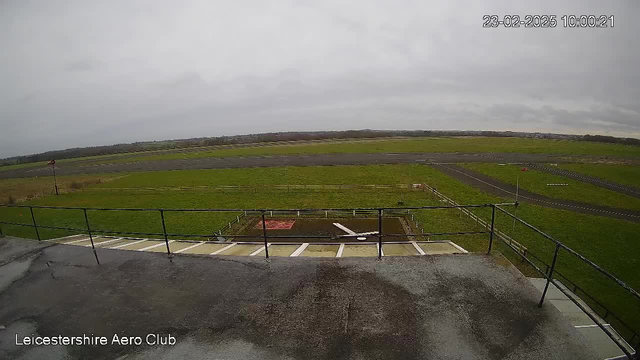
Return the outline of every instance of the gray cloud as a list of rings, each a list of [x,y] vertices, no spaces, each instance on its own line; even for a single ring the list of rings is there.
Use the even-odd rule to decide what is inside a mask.
[[[640,70],[639,26],[635,20],[640,13],[638,2],[556,1],[517,4],[507,0],[422,2],[410,1],[324,1],[313,6],[294,1],[242,1],[234,2],[190,1],[55,1],[11,0],[0,3],[0,76],[4,83],[0,90],[0,157],[62,148],[134,141],[272,131],[368,128],[399,129],[465,129],[547,131],[640,136]],[[615,27],[606,29],[564,29],[560,23],[556,29],[482,29],[483,14],[574,14],[615,14]]]

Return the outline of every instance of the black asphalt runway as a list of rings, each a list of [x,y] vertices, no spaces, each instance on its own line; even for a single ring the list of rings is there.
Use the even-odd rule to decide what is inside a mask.
[[[548,197],[521,189],[519,189],[518,202],[531,203],[540,206],[572,211],[587,214],[615,218],[640,223],[640,212],[629,210],[595,205]],[[432,164],[431,166],[436,169],[467,184],[486,192],[509,199],[511,201],[515,200],[516,190],[516,186],[511,185],[491,177],[457,165],[449,164]]]
[[[480,153],[476,154],[462,153],[365,153],[361,154],[327,154],[305,155],[233,157],[215,157],[174,160],[142,161],[125,163],[97,164],[92,165],[88,163],[64,163],[56,165],[56,171],[58,175],[65,175],[107,173],[149,171],[204,169],[243,168],[260,167],[352,165],[427,163],[457,163],[490,162],[525,163],[560,163],[573,162],[577,158],[598,160],[593,157],[569,157],[560,155],[538,154],[492,153]],[[19,178],[39,176],[51,176],[51,170],[49,166],[43,165],[42,167],[0,171],[0,178]]]
[[[587,183],[624,194],[633,197],[640,198],[640,189],[630,186],[617,183],[603,179],[555,167],[545,166],[541,164],[527,164],[528,167],[556,175],[562,176]]]

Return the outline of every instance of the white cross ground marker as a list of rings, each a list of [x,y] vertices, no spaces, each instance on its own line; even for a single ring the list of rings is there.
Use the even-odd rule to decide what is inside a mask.
[[[367,232],[357,233],[353,231],[345,226],[339,223],[334,223],[332,224],[347,233],[347,235],[343,235],[342,237],[356,237],[357,240],[361,241],[365,241],[367,235],[373,235],[378,234],[378,231]]]

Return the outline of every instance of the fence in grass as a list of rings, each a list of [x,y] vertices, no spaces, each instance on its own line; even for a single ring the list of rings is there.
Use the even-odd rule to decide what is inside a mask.
[[[325,184],[288,185],[268,184],[266,185],[223,185],[201,186],[182,186],[170,187],[166,186],[152,187],[93,187],[81,189],[84,191],[110,192],[131,191],[152,192],[157,191],[201,191],[234,192],[288,191],[325,191],[356,190],[373,191],[394,190],[403,189],[409,191],[424,191],[421,184],[338,184],[335,185]]]
[[[266,217],[284,214],[315,216],[322,214],[360,214],[377,217],[378,233],[372,236],[377,237],[378,258],[382,258],[383,238],[402,236],[420,241],[436,235],[463,235],[490,234],[487,252],[491,252],[494,237],[498,238],[546,279],[546,284],[538,306],[543,304],[549,285],[553,284],[590,317],[620,348],[631,360],[634,346],[636,350],[640,344],[640,338],[633,328],[623,321],[621,316],[611,311],[565,276],[558,273],[556,269],[559,252],[571,255],[599,273],[636,301],[640,300],[640,294],[626,283],[574,250],[504,209],[504,206],[517,204],[496,204],[460,205],[440,193],[436,189],[423,185],[419,189],[429,191],[448,204],[436,206],[404,207],[328,209],[152,209],[130,208],[91,208],[17,205],[0,205],[4,207],[29,209],[31,223],[19,223],[0,220],[0,224],[33,228],[36,236],[40,240],[39,229],[53,229],[88,234],[96,261],[99,265],[99,260],[93,240],[93,235],[127,235],[158,236],[164,238],[169,259],[172,255],[169,245],[169,237],[211,238],[212,234],[176,234],[168,232],[165,221],[165,213],[172,212],[188,213],[201,212],[220,212],[237,214],[235,222],[240,222],[240,216],[256,215],[261,217],[263,226],[261,235],[264,245],[265,257],[269,257],[268,249],[270,240],[293,238],[297,239],[312,238],[334,238],[330,236],[293,236],[269,234],[266,227]],[[412,215],[411,212],[437,209],[456,209],[482,226],[484,231],[425,233],[423,229],[409,233],[397,234],[384,233],[383,224],[383,216]],[[96,229],[91,227],[88,213],[101,211],[152,212],[158,213],[162,226],[163,233],[137,232],[125,232],[116,230]],[[520,244],[496,228],[495,223],[497,212],[507,215],[527,228],[542,236],[547,241],[556,247],[551,263],[547,264]],[[43,225],[39,225],[33,209],[70,210],[82,211],[86,227],[82,228]],[[572,287],[576,293],[579,289],[587,298],[589,302],[597,304],[606,310],[606,314],[598,316],[587,309],[585,304],[568,291]],[[492,208],[491,222],[482,219],[471,211],[480,208]],[[615,325],[617,330],[622,330],[622,338],[616,330],[603,322],[608,318],[616,320]],[[240,238],[255,237],[255,235],[225,234],[226,237]],[[545,264],[544,270],[538,265]]]

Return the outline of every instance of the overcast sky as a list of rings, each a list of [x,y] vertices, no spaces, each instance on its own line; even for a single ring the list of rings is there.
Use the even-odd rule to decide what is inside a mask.
[[[404,1],[396,0],[300,1],[81,0],[77,1],[3,0],[0,9],[0,158],[71,147],[166,139],[297,130],[400,129],[520,130],[640,136],[640,1],[620,1],[482,1]],[[552,29],[483,29],[483,14],[552,14],[558,17],[558,26]],[[560,17],[565,14],[614,14],[616,27],[603,29],[564,29]]]

